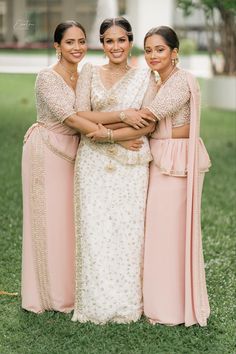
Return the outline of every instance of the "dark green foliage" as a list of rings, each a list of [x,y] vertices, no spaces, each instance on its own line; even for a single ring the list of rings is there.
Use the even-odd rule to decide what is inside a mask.
[[[177,0],[177,5],[184,10],[185,14],[189,15],[194,8],[200,8],[202,7],[205,11],[217,9],[224,9],[233,13],[234,14],[236,14],[236,4],[235,0],[200,0],[196,1],[190,0]]]
[[[204,251],[206,263],[207,281],[212,314],[207,328],[196,326],[190,328],[180,327],[151,326],[143,319],[137,323],[129,325],[118,325],[112,324],[101,326],[71,322],[71,316],[58,313],[46,313],[39,315],[20,310],[20,296],[14,297],[0,295],[0,354],[93,354],[97,353],[108,354],[116,353],[123,354],[230,354],[234,353],[234,327],[233,322],[234,300],[234,278],[233,263],[235,228],[235,165],[235,117],[234,113],[204,109],[202,117],[202,134],[211,156],[213,165],[211,172],[207,174],[204,188],[202,216]],[[0,285],[1,290],[20,293],[20,273],[21,269],[22,213],[20,169],[22,142],[25,131],[35,119],[33,86],[35,78],[33,75],[12,75],[0,75],[0,178],[0,248],[1,252]]]
[[[202,9],[205,15],[205,30],[207,33],[208,51],[211,62],[212,70],[214,74],[218,74],[235,75],[236,71],[236,63],[235,59],[236,53],[236,1],[234,0],[177,0],[177,6],[183,10],[185,15],[188,16],[196,9]],[[213,58],[220,50],[224,59],[223,70],[219,72]]]

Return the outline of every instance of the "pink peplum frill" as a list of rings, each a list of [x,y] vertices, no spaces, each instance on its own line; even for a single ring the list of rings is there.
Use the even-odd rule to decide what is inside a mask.
[[[186,177],[188,169],[188,155],[189,139],[174,139],[151,139],[150,142],[151,149],[155,166],[164,174],[177,177]],[[199,147],[199,168],[201,173],[209,171],[211,164],[207,151],[203,142],[200,137],[198,141]]]

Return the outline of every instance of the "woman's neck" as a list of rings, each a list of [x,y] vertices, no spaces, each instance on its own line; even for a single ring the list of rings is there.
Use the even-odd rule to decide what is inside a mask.
[[[127,61],[120,63],[114,63],[110,61],[109,62],[106,66],[110,71],[126,71],[130,68],[129,67],[127,63]]]
[[[78,64],[79,63],[73,63],[66,61],[68,60],[62,59],[59,61],[59,65],[60,63],[62,67],[72,73],[75,72],[77,72]]]
[[[166,70],[162,71],[159,71],[158,73],[161,79],[162,84],[163,83],[168,80],[169,77],[175,72],[176,68],[176,66],[171,66],[173,65],[169,66]]]

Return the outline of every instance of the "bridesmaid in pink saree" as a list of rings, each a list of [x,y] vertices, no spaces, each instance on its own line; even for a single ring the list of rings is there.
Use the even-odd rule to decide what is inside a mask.
[[[97,125],[75,116],[78,109],[77,90],[77,81],[78,77],[77,66],[87,51],[85,31],[79,23],[74,21],[68,21],[58,25],[55,31],[54,40],[58,56],[58,63],[52,67],[44,69],[38,74],[35,87],[37,112],[37,122],[30,127],[25,136],[22,161],[23,205],[23,244],[22,267],[22,308],[37,313],[47,310],[54,310],[64,312],[70,312],[74,306],[75,259],[74,255],[75,249],[73,210],[73,185],[74,163],[79,141],[78,131],[69,127],[68,120],[77,120],[77,129],[85,133],[95,130]]]
[[[210,166],[210,161],[202,140],[199,136],[199,114],[200,108],[199,89],[196,79],[189,73],[176,67],[179,45],[176,33],[170,27],[163,26],[149,30],[144,39],[145,55],[147,63],[151,69],[159,74],[157,95],[150,105],[142,112],[143,118],[146,115],[156,117],[157,122],[156,129],[151,136],[150,145],[153,158],[150,167],[150,175],[146,216],[146,231],[144,265],[144,282],[143,286],[144,306],[144,312],[152,324],[159,323],[169,325],[176,325],[184,323],[186,327],[197,323],[205,327],[210,312],[206,287],[201,235],[200,215],[201,207],[201,197],[204,175]]]

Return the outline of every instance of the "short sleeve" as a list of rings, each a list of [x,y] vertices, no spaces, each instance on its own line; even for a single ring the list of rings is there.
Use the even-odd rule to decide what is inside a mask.
[[[162,86],[154,99],[146,108],[154,114],[158,120],[160,120],[172,115],[179,111],[183,105],[189,101],[190,97],[190,89],[187,80],[186,75],[181,71],[173,75],[163,87]]]
[[[80,73],[79,77],[79,81],[77,91],[77,100],[78,104],[77,105],[78,111],[90,111],[91,109],[91,91],[92,71],[92,64],[88,63],[86,63],[83,67]]]
[[[47,70],[48,71],[43,71],[38,74],[35,85],[36,97],[38,104],[45,104],[53,116],[59,121],[63,123],[65,119],[72,115],[77,113],[73,107],[75,99],[68,95],[68,91],[65,89],[64,84],[61,79],[51,72]]]

